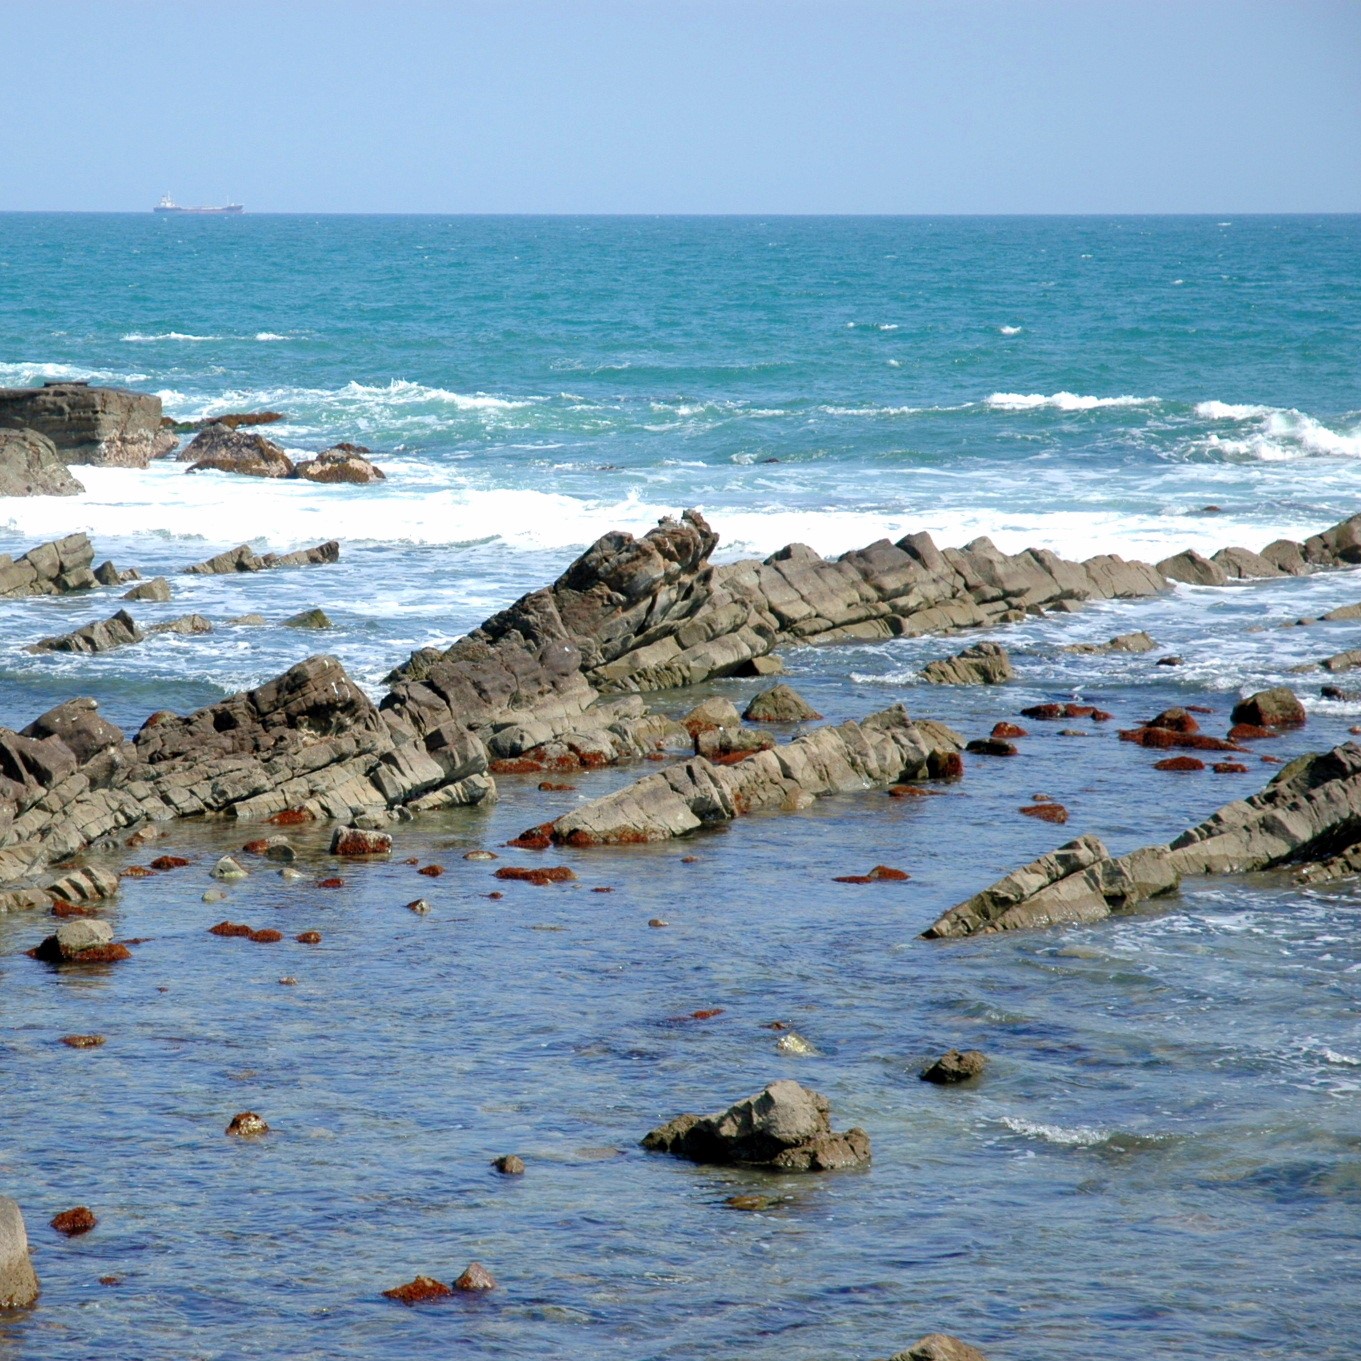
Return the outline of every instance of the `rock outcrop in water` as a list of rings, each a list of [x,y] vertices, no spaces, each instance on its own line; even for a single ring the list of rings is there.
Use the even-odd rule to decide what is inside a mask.
[[[247,543],[183,569],[186,574],[202,575],[251,573],[278,568],[330,564],[339,560],[340,548],[338,541],[332,540],[314,547],[283,554],[267,553],[259,556]]]
[[[1303,756],[1285,766],[1259,794],[1226,805],[1167,844],[1144,847],[1117,858],[1095,836],[1083,836],[1019,869],[952,908],[922,934],[938,939],[1101,919],[1177,889],[1184,876],[1251,872],[1294,865],[1300,881],[1315,883],[1354,874],[1361,865],[1361,746],[1348,742],[1325,753]]]
[[[366,456],[371,452],[362,446],[341,443],[318,454],[315,458],[299,462],[296,466],[296,475],[301,479],[318,483],[337,484],[366,485],[385,480],[387,475]]]
[[[906,1349],[895,1354],[889,1361],[988,1361],[985,1355],[969,1344],[952,1335],[933,1333],[923,1337]]]
[[[1007,683],[1016,677],[1006,650],[995,642],[980,642],[965,649],[954,657],[929,662],[920,673],[923,680],[931,684],[972,684],[991,685]]]
[[[0,427],[34,429],[51,441],[63,463],[146,468],[150,460],[172,450],[177,442],[173,434],[163,428],[161,399],[156,395],[117,388],[91,386],[81,382],[52,382],[38,388],[0,389]]]
[[[647,843],[670,839],[762,809],[799,808],[826,794],[845,793],[936,776],[960,749],[958,738],[942,725],[914,723],[899,705],[860,721],[816,729],[787,744],[760,751],[735,765],[719,765],[700,755],[648,776],[611,794],[579,806],[542,830],[555,842],[576,846]]]
[[[0,496],[72,495],[83,493],[84,487],[71,473],[60,457],[50,439],[37,430],[0,428]]]
[[[295,464],[282,449],[264,436],[219,424],[210,424],[178,455],[179,461],[192,463],[187,472],[217,471],[272,479],[296,477]]]
[[[56,541],[37,546],[14,560],[7,554],[0,554],[0,597],[17,597],[37,595],[54,595],[95,588],[99,583],[91,568],[94,558],[94,548],[85,534],[77,533]]]
[[[870,1160],[870,1139],[864,1130],[855,1127],[839,1135],[831,1129],[828,1099],[791,1080],[780,1080],[725,1110],[711,1116],[681,1115],[644,1136],[642,1147],[705,1164],[755,1166],[782,1172],[827,1171],[866,1165]]]
[[[131,615],[125,610],[121,610],[106,620],[93,621],[66,634],[42,638],[27,649],[31,652],[66,652],[90,654],[100,653],[142,641],[145,636]]]

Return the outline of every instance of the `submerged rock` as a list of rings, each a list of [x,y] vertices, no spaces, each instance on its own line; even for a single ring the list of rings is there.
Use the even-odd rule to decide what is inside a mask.
[[[501,1175],[514,1176],[523,1175],[525,1171],[525,1164],[518,1155],[510,1154],[501,1156],[493,1160],[493,1166]]]
[[[705,1117],[685,1114],[650,1132],[642,1141],[642,1147],[701,1163],[758,1166],[786,1172],[824,1171],[866,1165],[870,1160],[870,1137],[858,1127],[839,1135],[831,1130],[827,1098],[785,1078],[719,1113]]]
[[[162,427],[162,403],[158,396],[119,388],[92,386],[83,382],[51,382],[37,388],[0,389],[0,427],[32,429],[49,439],[64,463],[145,468],[151,459],[175,448],[176,438]]]
[[[0,1310],[28,1307],[36,1300],[40,1292],[39,1283],[32,1265],[22,1213],[17,1203],[8,1197],[0,1196]]]
[[[1157,646],[1156,642],[1147,632],[1139,631],[1114,636],[1105,643],[1081,643],[1064,646],[1060,651],[1072,654],[1091,655],[1116,652],[1131,653],[1142,653],[1152,650]]]
[[[244,1138],[255,1138],[269,1133],[269,1127],[265,1120],[255,1112],[247,1111],[235,1114],[225,1131],[230,1136]]]
[[[50,1222],[50,1226],[58,1232],[68,1237],[80,1236],[93,1230],[98,1222],[93,1212],[86,1206],[80,1206],[57,1214]]]
[[[60,496],[82,494],[86,488],[70,473],[51,440],[37,430],[0,428],[0,497],[23,497],[45,495]]]
[[[186,574],[210,575],[219,574],[250,573],[277,568],[330,564],[339,560],[340,544],[333,540],[312,547],[284,554],[266,553],[260,556],[246,543],[183,569]],[[259,616],[248,616],[241,618],[253,620]]]
[[[889,1361],[988,1361],[984,1354],[960,1339],[951,1335],[933,1333],[920,1339],[910,1347],[894,1355]]]

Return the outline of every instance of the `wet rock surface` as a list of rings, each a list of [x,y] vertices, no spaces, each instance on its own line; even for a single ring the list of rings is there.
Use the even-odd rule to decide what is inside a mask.
[[[903,1351],[894,1354],[890,1361],[988,1361],[987,1357],[971,1345],[952,1335],[933,1333],[923,1337]]]
[[[189,473],[216,471],[272,479],[296,477],[295,465],[283,449],[263,435],[234,429],[220,423],[210,425],[194,438],[178,456],[181,461],[190,462]]]
[[[16,1201],[0,1195],[0,1310],[23,1308],[33,1304],[39,1294],[39,1283],[32,1265],[22,1212]]]
[[[757,1166],[785,1172],[827,1171],[862,1166],[870,1161],[869,1135],[857,1127],[840,1134],[832,1132],[827,1098],[785,1078],[712,1116],[682,1115],[650,1132],[642,1141],[642,1147],[700,1163]]]
[[[341,443],[318,454],[315,458],[296,463],[296,475],[303,480],[327,484],[367,485],[385,480],[385,473],[367,457],[370,451],[364,447],[347,443]]]
[[[94,549],[86,534],[78,533],[32,548],[16,559],[7,554],[0,554],[0,597],[18,597],[34,595],[57,595],[94,588],[99,584],[91,568],[94,558]]]
[[[0,389],[0,427],[35,430],[51,442],[64,463],[144,468],[153,459],[175,447],[176,437],[164,430],[161,399],[152,394],[118,388],[93,386],[82,382],[52,382],[38,388]]]
[[[981,642],[966,649],[952,658],[932,661],[921,672],[922,679],[932,684],[967,684],[990,685],[1002,684],[1016,677],[1005,649],[999,643]]]
[[[278,568],[319,565],[334,563],[340,558],[340,544],[333,540],[313,547],[283,554],[267,553],[259,555],[246,543],[184,569],[185,573],[197,575],[225,575],[237,573],[251,573]]]
[[[952,1085],[974,1080],[983,1074],[987,1065],[986,1055],[978,1050],[961,1051],[952,1049],[923,1068],[919,1075],[921,1080],[938,1085]]]
[[[61,496],[80,494],[86,489],[71,473],[50,439],[37,430],[0,427],[0,497]]]

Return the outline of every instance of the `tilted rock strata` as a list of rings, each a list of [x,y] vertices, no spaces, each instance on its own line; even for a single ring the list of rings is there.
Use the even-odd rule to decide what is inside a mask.
[[[1116,858],[1094,835],[1081,837],[1015,871],[981,892],[952,908],[923,933],[927,938],[954,938],[991,932],[1097,920],[1178,888],[1183,876],[1254,872],[1293,864],[1301,867],[1297,877],[1304,882],[1320,882],[1358,872],[1361,862],[1361,746],[1349,742],[1325,753],[1302,756],[1288,765],[1257,795],[1228,804],[1166,845],[1148,846]]]
[[[760,751],[734,765],[719,765],[700,755],[650,775],[607,796],[585,803],[552,823],[546,832],[555,842],[577,846],[646,843],[674,838],[760,809],[807,806],[816,797],[929,778],[940,771],[944,757],[960,750],[956,737],[938,724],[928,728],[913,722],[900,705],[862,720],[816,729],[787,744]]]
[[[37,430],[0,428],[0,496],[71,495],[83,493],[85,488],[69,471],[50,439]]]
[[[93,621],[66,634],[42,638],[26,649],[31,652],[63,652],[95,654],[143,641],[145,636],[131,615],[125,610],[121,610],[106,620]]]
[[[283,554],[267,553],[259,556],[247,543],[183,569],[186,574],[203,575],[250,573],[277,568],[330,564],[339,560],[340,548],[338,541],[332,540],[314,547]]]
[[[91,568],[95,556],[93,545],[84,533],[76,533],[55,541],[37,546],[16,559],[0,552],[0,597],[17,597],[37,595],[55,595],[95,588],[99,583]]]
[[[152,394],[75,382],[55,382],[39,388],[0,389],[0,427],[34,429],[51,441],[64,463],[144,468],[152,458],[161,456],[176,446],[176,436],[163,428],[161,399]]]
[[[1011,681],[1016,676],[1003,646],[993,642],[980,642],[967,648],[952,658],[936,660],[927,664],[920,673],[922,679],[931,684],[1001,684]]]

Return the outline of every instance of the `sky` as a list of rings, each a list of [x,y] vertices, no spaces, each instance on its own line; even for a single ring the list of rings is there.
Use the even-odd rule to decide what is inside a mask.
[[[1361,211],[1361,0],[614,0],[229,0],[0,0],[0,210],[146,211],[165,192],[184,204],[236,200],[260,212],[602,213],[1037,213]]]

